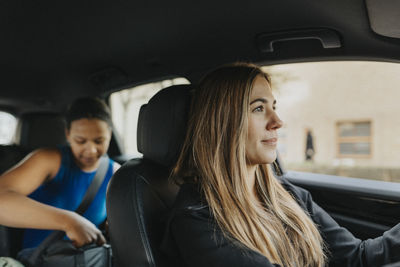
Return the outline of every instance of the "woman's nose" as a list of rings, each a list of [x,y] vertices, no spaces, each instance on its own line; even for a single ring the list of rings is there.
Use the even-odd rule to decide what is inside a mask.
[[[86,147],[86,150],[91,153],[97,153],[97,149],[95,144],[89,143],[88,143]]]
[[[283,122],[279,117],[276,112],[273,112],[267,125],[267,129],[270,130],[276,130],[282,127],[283,126]]]

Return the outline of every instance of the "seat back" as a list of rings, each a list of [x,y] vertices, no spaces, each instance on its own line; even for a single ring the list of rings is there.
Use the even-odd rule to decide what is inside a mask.
[[[60,144],[64,144],[66,142],[64,121],[62,115],[55,113],[51,113],[40,112],[36,113],[28,113],[21,115],[17,127],[16,133],[14,139],[15,143],[10,145],[0,145],[0,158],[2,159],[0,163],[0,174],[1,174],[13,166],[29,153],[35,149],[42,147],[53,147]]]
[[[181,85],[173,86],[163,89],[152,98],[147,105],[142,106],[139,116],[138,127],[138,149],[143,155],[143,159],[134,159],[124,164],[114,175],[109,185],[107,196],[107,208],[111,243],[116,266],[171,266],[159,249],[164,231],[167,218],[179,188],[168,180],[171,168],[174,164],[180,151],[184,138],[190,103],[190,85]]]
[[[17,127],[16,142],[21,148],[29,152],[42,147],[54,147],[58,145],[66,143],[65,128],[64,117],[60,114],[56,113],[40,112],[35,113],[31,113],[23,114],[20,118],[19,123]]]
[[[13,145],[0,145],[0,160],[1,158],[0,165],[0,175],[9,169],[21,160],[27,155],[27,151],[26,151],[19,146],[15,144],[11,144]]]

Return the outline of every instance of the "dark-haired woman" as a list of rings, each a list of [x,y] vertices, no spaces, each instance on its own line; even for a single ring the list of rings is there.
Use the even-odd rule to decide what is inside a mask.
[[[106,189],[109,180],[119,165],[110,159],[108,165],[108,169],[104,181],[90,206],[82,216],[74,212],[81,202],[85,193],[91,182],[99,165],[100,159],[107,151],[110,142],[112,125],[110,111],[104,102],[96,98],[79,98],[69,108],[66,114],[66,136],[69,145],[56,148],[45,148],[34,151],[23,160],[0,177],[0,224],[13,227],[24,228],[23,248],[30,248],[35,247],[53,230],[59,230],[64,231],[69,239],[78,247],[94,242],[100,244],[104,243],[105,239],[98,227],[106,219],[105,200]]]

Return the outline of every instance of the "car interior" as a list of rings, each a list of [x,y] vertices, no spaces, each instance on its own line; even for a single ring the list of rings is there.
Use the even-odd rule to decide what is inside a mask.
[[[133,156],[126,151],[120,132],[114,129],[108,155],[122,165],[109,184],[107,203],[110,241],[113,252],[115,266],[171,266],[171,262],[159,251],[167,217],[179,187],[168,180],[170,171],[174,164],[182,144],[192,92],[200,78],[215,67],[238,61],[251,62],[267,67],[283,64],[294,64],[303,62],[362,61],[400,63],[400,1],[340,0],[334,1],[290,0],[212,1],[190,2],[177,0],[149,2],[100,0],[95,2],[53,1],[46,0],[38,2],[24,1],[3,1],[0,5],[1,58],[0,71],[0,110],[13,116],[19,121],[11,142],[0,144],[0,174],[12,167],[35,149],[66,143],[62,114],[69,103],[80,96],[97,96],[110,103],[112,94],[142,85],[179,77],[186,78],[190,84],[168,86],[157,93],[134,115],[138,117],[136,137],[138,150],[142,156]],[[348,176],[306,172],[287,168],[283,157],[279,157],[273,165],[275,174],[310,191],[315,202],[322,207],[342,226],[348,228],[357,238],[366,239],[376,237],[400,222],[400,183],[354,178]],[[15,256],[20,248],[21,230],[0,225],[0,256]]]

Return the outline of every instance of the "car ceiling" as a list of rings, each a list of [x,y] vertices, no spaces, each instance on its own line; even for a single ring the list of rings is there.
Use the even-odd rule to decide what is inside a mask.
[[[371,30],[365,2],[360,0],[260,0],[180,1],[176,0],[130,1],[113,0],[81,1],[48,1],[6,0],[0,2],[0,31],[2,36],[0,44],[1,62],[1,76],[0,105],[4,108],[16,106],[19,111],[38,108],[43,109],[57,109],[77,96],[90,95],[105,95],[115,90],[169,76],[184,76],[195,82],[204,71],[224,63],[242,60],[268,64],[308,60],[343,59],[375,59],[396,61],[400,59],[400,39],[379,36]],[[262,53],[257,44],[258,37],[262,34],[317,28],[329,29],[337,34],[341,44],[339,48],[323,49],[317,40],[299,40],[276,43],[273,53]]]

